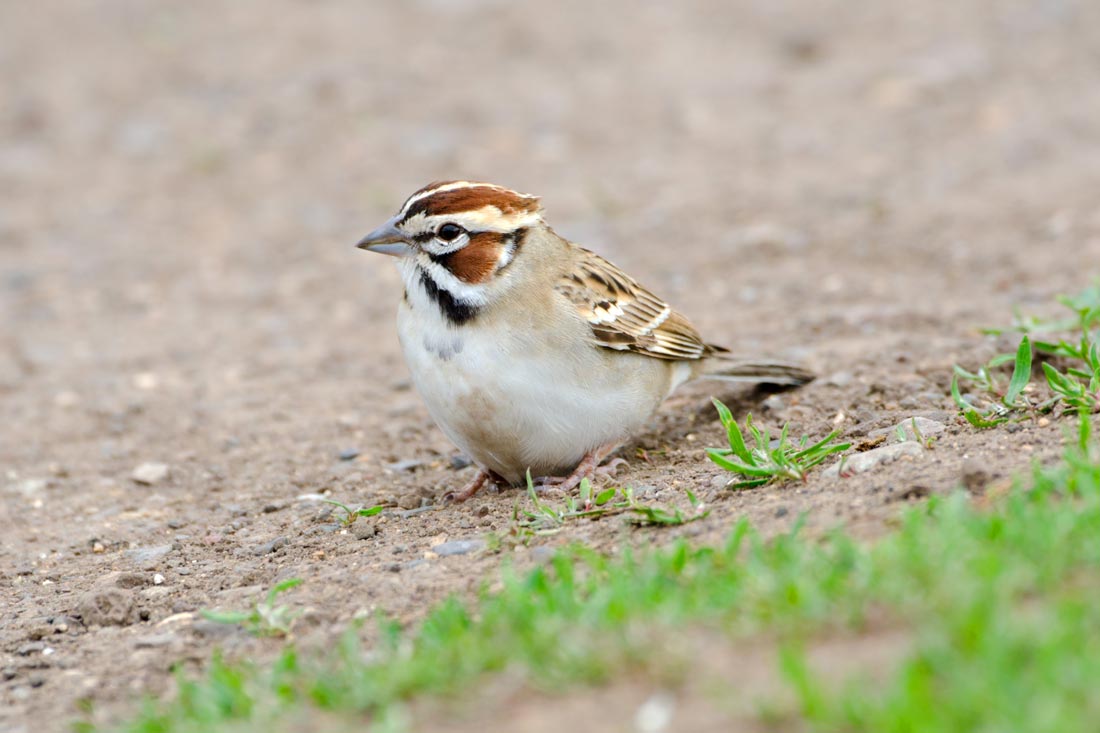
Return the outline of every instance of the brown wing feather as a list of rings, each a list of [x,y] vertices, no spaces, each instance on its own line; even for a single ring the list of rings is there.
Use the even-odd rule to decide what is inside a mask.
[[[556,289],[575,305],[580,315],[589,323],[596,343],[605,348],[630,351],[661,359],[676,360],[693,360],[703,358],[723,349],[704,343],[689,321],[614,265],[588,250],[582,250],[573,270],[561,279]]]

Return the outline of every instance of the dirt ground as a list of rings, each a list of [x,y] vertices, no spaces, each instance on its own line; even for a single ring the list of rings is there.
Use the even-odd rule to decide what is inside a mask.
[[[619,520],[579,523],[513,552],[521,565],[539,561],[551,547],[577,540],[608,551],[624,542],[664,543],[683,535],[717,541],[742,516],[770,535],[805,517],[811,532],[843,524],[866,538],[881,532],[908,502],[967,483],[978,486],[1057,453],[1062,427],[1030,424],[978,434],[957,421],[947,394],[952,363],[976,364],[996,350],[974,327],[1008,322],[1013,305],[1042,312],[1054,294],[1082,289],[1100,263],[1100,5],[1092,0],[605,3],[526,4],[486,1],[146,3],[127,0],[0,4],[0,733],[60,730],[89,699],[103,721],[126,710],[139,694],[169,691],[172,664],[205,660],[214,648],[263,656],[279,646],[201,620],[200,608],[242,608],[280,579],[305,579],[286,599],[305,613],[295,632],[307,642],[328,640],[357,616],[381,610],[413,623],[431,603],[494,578],[501,554],[436,554],[440,543],[508,533],[516,494],[484,493],[465,505],[415,511],[472,475],[411,390],[394,331],[399,281],[391,263],[352,246],[427,181],[455,177],[490,180],[540,195],[557,231],[614,260],[689,316],[708,338],[746,354],[770,354],[807,362],[822,376],[806,388],[777,394],[698,383],[680,391],[622,454],[617,482],[643,488],[649,501],[678,503],[691,487],[714,509],[710,518],[675,530],[625,529]],[[722,440],[710,395],[764,423],[821,436],[836,425],[856,442],[914,415],[945,424],[932,451],[847,479],[815,473],[807,483],[733,493],[702,450]],[[353,505],[388,504],[386,514],[343,531],[317,494]],[[521,731],[548,729],[529,699],[517,712],[504,694],[485,709],[511,717]],[[608,691],[555,704],[559,717],[586,700],[606,711]]]

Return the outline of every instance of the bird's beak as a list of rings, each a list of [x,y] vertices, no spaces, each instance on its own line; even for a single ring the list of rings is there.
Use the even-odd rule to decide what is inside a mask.
[[[395,221],[391,219],[365,236],[357,243],[357,247],[370,251],[398,257],[409,256],[413,250],[403,234],[397,229]]]

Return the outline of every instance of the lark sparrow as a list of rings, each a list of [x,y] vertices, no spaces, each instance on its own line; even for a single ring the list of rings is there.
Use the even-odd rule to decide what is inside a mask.
[[[460,502],[474,495],[488,480],[513,486],[522,482],[526,473],[557,478],[565,491],[573,488],[625,439],[641,428],[675,387],[700,376],[797,386],[814,378],[810,372],[789,364],[733,361],[725,348],[703,342],[689,321],[609,261],[558,236],[544,221],[538,199],[496,185],[464,181],[434,182],[411,195],[394,217],[359,241],[358,247],[396,257],[405,287],[398,313],[398,334],[413,381],[439,427],[480,469],[475,479],[449,498]]]

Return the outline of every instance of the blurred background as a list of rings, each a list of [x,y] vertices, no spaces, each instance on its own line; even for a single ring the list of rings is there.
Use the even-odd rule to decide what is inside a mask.
[[[995,352],[974,328],[1007,322],[1014,307],[1041,313],[1054,294],[1081,290],[1100,264],[1100,2],[1093,0],[783,0],[587,2],[256,0],[51,0],[47,4],[6,0],[0,8],[0,604],[10,611],[0,629],[0,664],[29,669],[0,689],[0,712],[35,730],[84,693],[123,705],[144,689],[167,689],[172,660],[205,657],[219,635],[136,651],[112,627],[71,640],[52,667],[22,646],[139,548],[179,543],[164,594],[150,617],[237,603],[220,592],[269,586],[284,572],[311,578],[298,597],[331,615],[331,633],[369,601],[404,620],[480,579],[442,564],[413,578],[378,568],[439,537],[506,528],[511,500],[488,501],[500,516],[473,526],[470,512],[436,512],[361,544],[329,542],[333,562],[319,562],[317,491],[347,502],[415,508],[464,480],[462,464],[410,387],[393,325],[401,287],[392,261],[354,249],[354,243],[430,180],[480,178],[539,195],[557,232],[610,258],[687,315],[707,338],[742,353],[799,359],[822,375],[817,384],[780,398],[744,397],[732,405],[819,437],[835,427],[889,425],[918,409],[951,420],[948,383],[953,363],[979,364]],[[704,387],[675,396],[640,440],[653,457],[630,462],[620,481],[709,490],[727,513],[775,528],[812,508],[812,521],[879,531],[896,511],[885,491],[719,495],[701,447],[721,439]],[[944,487],[957,483],[955,468],[929,463]]]
[[[560,233],[615,260],[688,314],[708,336],[742,351],[767,350],[809,360],[825,370],[913,348],[937,334],[959,335],[1013,303],[1079,287],[1082,264],[1099,262],[1100,4],[1089,0],[622,2],[523,3],[465,0],[399,2],[54,0],[46,5],[9,2],[0,7],[0,307],[0,400],[9,419],[0,459],[25,468],[61,459],[107,476],[151,451],[193,454],[251,435],[256,456],[271,456],[271,439],[300,456],[319,429],[357,404],[368,435],[376,412],[379,451],[398,450],[402,413],[424,418],[407,388],[392,323],[400,287],[390,262],[354,250],[353,244],[422,184],[442,178],[485,179],[542,196],[549,220]]]

